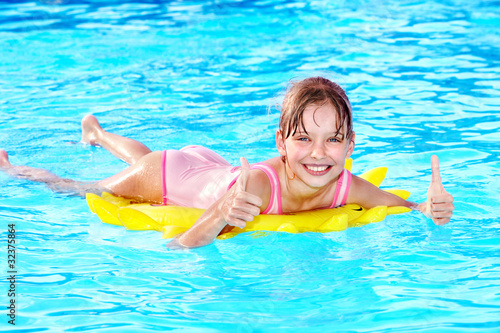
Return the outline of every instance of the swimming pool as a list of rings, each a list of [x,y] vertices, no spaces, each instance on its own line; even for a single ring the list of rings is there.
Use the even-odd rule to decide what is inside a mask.
[[[337,233],[269,234],[264,238],[246,234],[191,251],[168,251],[158,232],[132,232],[103,224],[89,212],[84,199],[56,194],[40,185],[0,175],[1,239],[8,239],[9,225],[15,224],[16,247],[16,326],[9,325],[5,309],[0,320],[1,332],[69,331],[126,332],[181,330],[192,332],[300,332],[467,332],[500,330],[500,226],[497,209],[499,205],[500,41],[498,2],[370,1],[331,2],[325,1],[83,1],[0,2],[0,148],[8,150],[12,163],[47,168],[64,177],[91,180],[107,177],[125,166],[100,148],[74,144],[80,140],[79,120],[87,113],[95,114],[107,129],[139,140],[155,150],[202,143],[237,165],[241,155],[253,162],[275,156],[274,137],[279,114],[272,109],[289,79],[324,74],[344,86],[353,104],[357,146],[353,156],[355,174],[383,164],[389,168],[386,187],[409,189],[415,202],[424,200],[430,179],[430,155],[439,155],[444,186],[455,196],[455,217],[449,225],[439,228],[418,213],[391,216],[382,222]],[[10,303],[6,241],[2,241],[0,298],[2,308]]]

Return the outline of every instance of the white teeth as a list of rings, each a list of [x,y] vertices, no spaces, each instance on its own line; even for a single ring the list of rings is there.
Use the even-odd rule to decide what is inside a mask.
[[[310,170],[316,172],[320,172],[324,171],[329,167],[325,166],[320,166],[322,167],[316,166],[305,166]]]

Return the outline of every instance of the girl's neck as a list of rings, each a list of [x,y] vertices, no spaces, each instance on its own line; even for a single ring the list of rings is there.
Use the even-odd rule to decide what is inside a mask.
[[[332,203],[338,178],[319,188],[314,188],[307,185],[297,178],[291,179],[287,176],[284,163],[278,158],[269,161],[277,172],[280,180],[282,205],[282,209],[284,213],[289,213],[293,212],[310,210],[322,208],[329,208]]]

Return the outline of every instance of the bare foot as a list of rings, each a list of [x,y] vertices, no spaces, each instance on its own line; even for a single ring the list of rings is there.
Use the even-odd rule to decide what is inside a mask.
[[[83,118],[81,122],[82,134],[81,142],[90,144],[94,146],[98,145],[97,141],[99,133],[103,131],[103,130],[98,121],[96,117],[92,115],[88,115]]]
[[[9,161],[7,152],[4,150],[0,150],[0,168],[4,168],[5,169],[11,167],[11,165]]]

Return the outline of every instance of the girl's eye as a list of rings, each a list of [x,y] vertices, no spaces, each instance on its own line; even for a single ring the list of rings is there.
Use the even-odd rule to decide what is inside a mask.
[[[337,138],[331,138],[327,141],[332,142],[339,142],[341,141]]]
[[[308,138],[304,137],[300,137],[299,136],[298,141],[305,141],[303,142],[308,141]]]

